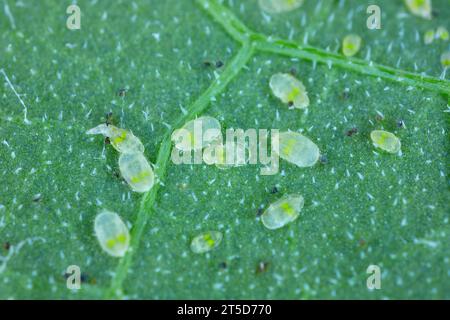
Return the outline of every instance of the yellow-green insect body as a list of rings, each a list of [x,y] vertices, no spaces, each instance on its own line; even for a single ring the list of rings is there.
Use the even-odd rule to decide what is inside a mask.
[[[149,163],[145,157],[142,153],[121,153],[119,159],[119,165],[120,171],[123,177],[131,187],[133,191],[142,193],[149,191],[153,187],[154,183],[154,174],[152,169]]]
[[[435,37],[435,31],[432,29],[428,30],[427,30],[424,35],[424,43],[428,45],[429,44],[430,44],[434,41]]]
[[[399,139],[392,133],[386,131],[380,130],[375,130],[371,132],[370,136],[375,147],[379,148],[389,153],[394,153],[392,154],[398,153],[401,149],[401,144],[400,139]]]
[[[286,195],[277,201],[271,204],[264,212],[261,217],[262,222],[265,227],[269,229],[277,229],[282,227],[298,218],[300,212],[303,207],[304,203],[304,199],[301,195],[295,194],[290,195]]]
[[[294,132],[280,132],[279,135],[279,148],[278,153],[281,158],[300,167],[310,167],[314,165],[319,159],[320,155],[320,151],[316,144],[302,134]]]
[[[109,138],[112,146],[118,151],[122,153],[138,153],[136,152],[144,153],[144,147],[141,141],[134,135],[130,131],[110,125],[105,124],[101,124],[87,131],[87,134],[101,134]]]
[[[431,19],[432,17],[432,7],[431,0],[404,0],[405,3],[410,12],[414,15],[420,17],[427,19]]]
[[[450,67],[450,51],[442,54],[440,58],[441,64],[442,65],[444,69],[446,69]]]
[[[223,234],[221,232],[217,231],[210,231],[203,233],[193,238],[191,244],[191,250],[195,253],[204,253],[209,251],[217,247],[221,242],[223,238]]]
[[[444,41],[448,41],[450,37],[449,31],[446,28],[442,26],[441,26],[436,29],[436,38]]]
[[[303,109],[308,108],[310,101],[306,89],[302,82],[290,74],[284,73],[277,73],[272,76],[270,80],[269,85],[274,95],[282,101],[283,103],[292,105],[294,108]]]
[[[342,44],[342,50],[344,55],[348,57],[350,57],[356,55],[359,51],[361,47],[362,41],[361,37],[355,34],[351,34],[344,37]]]
[[[275,14],[284,12],[288,12],[300,7],[303,4],[304,0],[259,0],[258,2],[261,9],[266,12]]]
[[[129,230],[118,214],[104,209],[96,217],[94,223],[94,231],[101,247],[105,252],[114,257],[123,257],[128,249],[130,240]]]
[[[175,148],[185,152],[201,150],[215,142],[217,139],[221,138],[221,126],[218,120],[209,116],[203,116],[188,122],[172,133],[172,140],[175,144]]]

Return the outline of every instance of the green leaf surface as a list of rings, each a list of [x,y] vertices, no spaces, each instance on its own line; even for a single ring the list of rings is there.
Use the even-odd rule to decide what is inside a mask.
[[[448,167],[450,82],[446,79],[439,61],[440,54],[449,50],[449,42],[437,41],[425,46],[423,36],[424,30],[448,25],[449,0],[432,1],[436,16],[430,21],[412,16],[401,1],[381,1],[382,30],[367,30],[366,1],[309,1],[292,12],[276,15],[263,14],[254,0],[142,1],[76,1],[82,12],[80,31],[66,29],[66,3],[51,0],[14,2],[7,0],[0,24],[0,102],[2,113],[0,119],[0,298],[78,299],[103,298],[156,299],[204,299],[431,298],[450,299],[450,251]],[[293,130],[304,133],[314,141],[329,161],[304,169],[281,160],[278,175],[260,176],[260,164],[222,170],[208,165],[174,165],[170,159],[172,130],[201,114],[218,118],[224,128]],[[129,129],[144,142],[147,158],[153,163],[160,182],[147,194],[133,193],[118,173],[118,153],[98,136],[88,136],[84,132],[104,121],[105,113],[112,111],[116,125]],[[92,227],[96,215],[103,208],[117,212],[131,229],[131,248],[122,259],[110,257],[99,246]],[[271,94],[268,83],[272,74],[294,70],[306,86],[311,102],[308,112],[290,109]],[[301,193],[306,201],[298,219],[280,230],[267,230],[256,213],[287,193]],[[391,131],[402,140],[402,156],[387,154],[373,148],[369,135],[375,128]],[[208,229],[224,233],[222,244],[212,251],[201,255],[190,252],[190,240]],[[351,31],[363,37],[363,48],[353,59],[340,55],[340,40]],[[69,265],[79,265],[84,276],[80,290],[68,290],[64,274]],[[374,264],[382,268],[381,290],[367,290],[367,266]],[[356,126],[358,133],[350,137],[345,133]],[[218,69],[213,65],[219,60],[225,64]],[[405,122],[403,129],[397,126],[399,119]],[[117,95],[120,89],[127,89],[124,96]],[[259,264],[268,266],[261,272]]]

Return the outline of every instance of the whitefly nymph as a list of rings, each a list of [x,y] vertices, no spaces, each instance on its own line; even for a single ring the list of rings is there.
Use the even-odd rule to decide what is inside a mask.
[[[293,221],[298,218],[300,212],[303,207],[304,203],[304,199],[301,195],[295,194],[289,194],[284,196],[280,199],[269,206],[264,212],[261,217],[261,220],[264,226],[269,229],[277,229],[282,227]]]
[[[279,13],[288,12],[298,8],[303,4],[304,0],[258,0],[259,5],[262,10],[268,13],[275,14]]]
[[[392,154],[398,153],[401,149],[401,143],[399,138],[398,138],[392,133],[386,131],[380,130],[375,130],[371,132],[370,136],[373,143],[375,147],[379,148],[389,153],[394,153]]]
[[[218,120],[209,116],[203,116],[185,123],[181,128],[174,130],[171,137],[176,149],[186,152],[201,150],[206,147],[207,147],[216,141],[221,137],[221,126]]]
[[[410,12],[414,15],[423,18],[427,19],[431,19],[432,17],[432,5],[431,0],[404,0],[405,4]]]
[[[217,247],[221,242],[223,238],[223,234],[221,232],[217,231],[210,231],[203,233],[193,238],[191,244],[191,250],[195,253],[204,253],[209,251]]]
[[[126,153],[120,154],[119,161],[119,165],[120,171],[123,177],[130,186],[133,191],[142,193],[149,191],[153,187],[154,183],[154,174],[152,169],[149,163],[145,157],[142,153]]]
[[[91,129],[86,132],[88,134],[101,134],[110,139],[111,144],[115,149],[121,153],[144,153],[144,146],[140,140],[134,135],[131,132],[121,128],[119,128],[109,124],[101,124]]]
[[[348,57],[350,57],[356,55],[359,51],[361,47],[362,42],[362,38],[359,36],[355,34],[351,34],[344,37],[342,44],[342,50],[344,55]]]
[[[114,257],[123,257],[128,249],[130,241],[130,235],[127,227],[118,214],[104,209],[96,217],[94,223],[94,231],[101,247],[105,252]]]
[[[278,98],[284,103],[299,109],[304,109],[308,107],[310,102],[306,89],[302,82],[296,78],[292,75],[287,73],[277,73],[272,76],[270,80],[269,85],[274,95]]]
[[[300,167],[310,167],[316,164],[319,159],[320,155],[320,151],[317,145],[308,138],[300,133],[292,132],[280,132],[279,135],[279,148],[278,153],[281,158]]]

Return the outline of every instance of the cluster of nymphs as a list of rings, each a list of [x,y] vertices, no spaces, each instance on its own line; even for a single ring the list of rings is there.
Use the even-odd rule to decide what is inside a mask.
[[[129,185],[133,191],[142,193],[148,191],[153,187],[155,178],[152,167],[144,155],[144,146],[140,140],[129,131],[107,123],[108,124],[101,124],[87,131],[87,135],[100,134],[106,137],[110,143],[120,154],[118,162],[120,171],[123,178]],[[128,248],[130,240],[130,235],[127,227],[118,214],[104,210],[97,215],[94,224],[94,230],[101,247],[109,254],[116,257],[122,257]]]
[[[292,11],[302,6],[305,0],[258,0],[261,10],[269,14],[279,14]],[[413,15],[424,19],[431,20],[433,16],[432,4],[432,0],[404,0],[404,3],[409,12]],[[341,48],[344,55],[348,57],[352,57],[358,53],[362,44],[362,39],[359,35],[353,34],[349,34],[343,38]],[[427,30],[424,35],[424,40],[425,44],[430,45],[434,40],[449,41],[449,31],[444,26],[440,26],[436,30],[432,29]],[[442,53],[440,60],[443,67],[446,71],[450,66],[450,52],[449,51]]]

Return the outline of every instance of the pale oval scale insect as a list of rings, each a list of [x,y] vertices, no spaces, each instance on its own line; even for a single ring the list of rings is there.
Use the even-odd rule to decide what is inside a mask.
[[[278,98],[284,103],[288,104],[292,104],[292,106],[299,109],[303,109],[308,107],[310,102],[306,89],[302,82],[290,74],[284,73],[278,73],[273,75],[270,80],[269,85],[274,95]]]
[[[424,35],[424,43],[428,45],[429,44],[430,44],[434,41],[435,35],[435,34],[434,30],[430,29],[431,30],[427,30]]]
[[[192,239],[190,249],[195,253],[204,253],[209,251],[217,247],[221,242],[223,238],[223,234],[221,232],[217,231],[208,231],[197,236]]]
[[[320,151],[317,145],[308,138],[299,133],[293,132],[280,132],[279,135],[279,146],[278,155],[283,159],[300,167],[310,167],[314,165],[318,160],[320,156]]]
[[[444,68],[449,68],[450,66],[450,51],[448,52],[446,52],[441,55],[440,59],[441,63]]]
[[[386,131],[380,130],[375,130],[371,132],[370,136],[374,146],[383,150],[390,153],[398,153],[401,149],[401,144],[400,139],[399,139],[392,133]]]
[[[261,9],[266,12],[269,13],[273,13],[275,14],[284,12],[288,12],[298,8],[304,3],[304,0],[259,0],[258,2]]]
[[[265,227],[269,229],[277,229],[282,227],[298,218],[300,212],[303,207],[304,203],[304,198],[300,195],[294,194],[292,195],[286,195],[277,201],[271,204],[264,212],[261,217],[262,222]]]
[[[358,53],[361,47],[362,40],[361,37],[355,34],[352,34],[345,36],[342,43],[342,51],[345,56],[349,57],[353,56]]]
[[[200,150],[210,145],[220,138],[221,132],[221,126],[218,120],[209,116],[203,116],[196,119],[189,121],[180,128],[174,131],[171,136],[172,140],[175,144],[175,148],[184,152]]]
[[[427,19],[431,19],[432,17],[432,7],[431,0],[404,0],[405,3],[410,12],[414,15]]]
[[[437,28],[436,33],[436,38],[444,41],[448,41],[450,36],[449,33],[449,32],[445,27],[441,26]]]
[[[94,228],[95,234],[103,250],[110,255],[116,257],[123,257],[125,254],[129,246],[130,238],[129,230],[118,214],[104,209],[95,217]]]
[[[101,134],[110,139],[110,143],[115,149],[121,153],[143,153],[145,148],[139,138],[138,138],[129,131],[121,128],[116,127],[112,125],[101,124],[87,131],[87,134]]]
[[[119,158],[119,165],[120,171],[123,177],[130,186],[134,192],[147,192],[153,187],[154,183],[154,174],[152,169],[149,163],[145,157],[142,153],[134,153],[132,154],[121,154]]]

